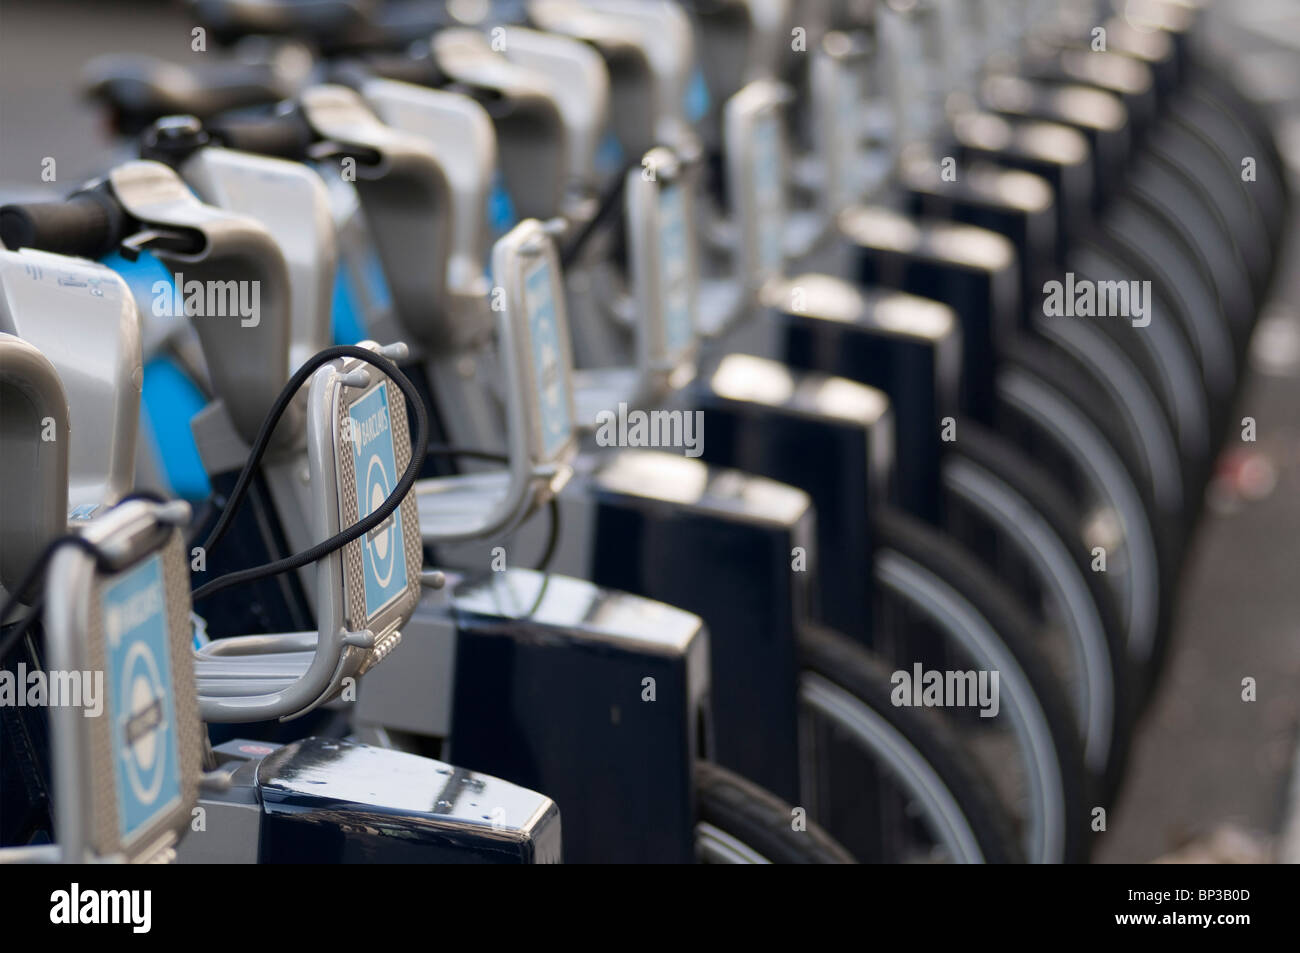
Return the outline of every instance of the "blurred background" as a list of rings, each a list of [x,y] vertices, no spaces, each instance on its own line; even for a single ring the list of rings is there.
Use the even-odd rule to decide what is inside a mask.
[[[1274,297],[1259,325],[1253,345],[1252,372],[1236,416],[1256,419],[1258,439],[1226,449],[1208,500],[1209,511],[1188,564],[1173,651],[1156,700],[1139,729],[1125,786],[1094,856],[1101,862],[1197,861],[1300,862],[1300,772],[1296,753],[1300,734],[1300,250],[1288,248]],[[112,165],[113,149],[108,130],[79,92],[79,78],[86,61],[104,53],[144,53],[179,62],[228,56],[211,43],[206,53],[191,50],[192,21],[182,4],[162,0],[0,0],[0,187],[6,194],[50,192],[61,196]],[[1211,0],[1209,33],[1235,79],[1272,106],[1284,152],[1300,184],[1300,3],[1295,0]],[[1242,701],[1242,681],[1249,677],[1256,682],[1256,702]],[[55,158],[56,181],[42,181],[43,159]]]

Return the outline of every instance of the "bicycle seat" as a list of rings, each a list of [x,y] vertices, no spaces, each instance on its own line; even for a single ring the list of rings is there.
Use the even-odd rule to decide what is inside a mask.
[[[210,642],[197,651],[197,673],[204,720],[218,723],[295,718],[326,702],[380,661],[401,641],[401,630],[419,598],[420,528],[415,500],[409,494],[393,516],[365,536],[317,561],[316,600],[317,631],[231,637]],[[312,375],[307,398],[307,446],[314,537],[326,540],[381,507],[410,463],[411,449],[404,397],[379,370],[351,357],[325,364]]]
[[[504,290],[504,307],[497,312],[497,340],[504,382],[508,464],[505,470],[420,480],[415,489],[426,544],[457,542],[494,536],[513,528],[563,487],[572,472],[571,462],[576,452],[568,327],[560,270],[554,245],[539,222],[526,219],[499,240],[493,248],[493,284]]]
[[[274,102],[290,94],[290,83],[274,64],[219,63],[195,65],[181,65],[137,54],[101,56],[91,61],[83,71],[84,94],[109,108],[114,128],[125,134],[135,134],[162,116],[189,115],[204,118],[232,109]]]

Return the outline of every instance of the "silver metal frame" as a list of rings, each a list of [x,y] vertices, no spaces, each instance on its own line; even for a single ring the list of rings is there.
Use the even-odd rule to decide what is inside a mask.
[[[412,495],[408,495],[401,508],[408,577],[405,597],[371,618],[363,618],[355,608],[366,603],[355,587],[362,586],[360,540],[317,561],[316,602],[317,632],[289,633],[235,637],[212,641],[197,652],[201,711],[206,722],[241,722],[295,718],[334,698],[343,688],[345,679],[356,679],[384,658],[401,639],[400,628],[410,616],[419,597],[420,533],[418,512]],[[307,400],[307,449],[312,495],[314,537],[319,541],[333,536],[356,519],[355,473],[346,468],[350,458],[342,423],[347,407],[387,379],[355,360],[339,360],[322,367],[312,377]],[[390,386],[389,401],[397,467],[405,468],[411,453],[401,392]],[[399,356],[405,348],[374,349],[390,357]],[[347,389],[357,389],[357,396],[344,396]]]
[[[216,395],[221,399],[242,439],[252,444],[266,414],[289,377],[290,304],[288,267],[277,243],[268,230],[252,217],[234,214],[200,202],[171,168],[153,161],[132,161],[114,168],[108,178],[115,195],[129,214],[146,225],[195,233],[202,240],[198,252],[186,253],[155,249],[157,255],[167,266],[182,269],[187,277],[202,281],[224,282],[237,273],[243,280],[260,282],[260,313],[251,325],[238,316],[191,318],[201,342]],[[272,446],[281,447],[302,429],[300,411],[291,406]]]
[[[34,344],[0,331],[0,484],[6,491],[0,511],[0,603],[8,599],[11,587],[16,586],[47,545],[65,530],[67,522],[70,410],[66,393],[55,366]],[[46,418],[55,422],[54,440],[41,439]]]
[[[610,101],[610,79],[603,59],[586,44],[568,37],[514,26],[504,28],[503,54],[508,60],[547,76],[551,81],[550,89],[565,125],[565,173],[568,186],[580,190],[595,187],[597,150],[605,130]]]
[[[492,121],[484,108],[468,96],[386,79],[367,80],[360,90],[367,103],[382,121],[391,127],[426,139],[445,171],[451,190],[452,241],[447,266],[448,292],[454,297],[472,298],[481,306],[488,290],[485,273],[489,234],[484,212],[492,186],[492,178],[497,162],[497,143]]]
[[[788,87],[770,80],[760,80],[747,85],[729,100],[724,109],[724,150],[729,184],[734,203],[733,213],[740,232],[734,251],[737,265],[735,272],[742,284],[742,314],[756,302],[764,284],[779,275],[765,272],[761,263],[762,221],[764,213],[759,207],[758,184],[756,180],[756,157],[751,144],[757,124],[763,120],[776,123],[780,153],[781,175],[784,180],[787,161],[781,112],[789,97]],[[785,215],[785,197],[782,193],[780,215]]]
[[[331,307],[338,254],[326,187],[317,173],[301,163],[214,147],[198,150],[180,169],[181,175],[206,203],[257,219],[270,233],[285,256],[292,292],[290,299],[290,372],[331,343]]]
[[[429,143],[422,136],[412,135],[381,122],[357,92],[346,87],[326,84],[305,88],[298,97],[304,116],[318,135],[337,144],[344,155],[349,147],[361,147],[380,156],[374,167],[357,161],[355,186],[364,205],[373,240],[381,258],[405,338],[426,355],[455,351],[480,331],[451,320],[447,303],[447,265],[452,245],[452,196],[445,171]],[[433,265],[411,269],[405,263],[415,249]]]
[[[501,168],[520,216],[547,218],[557,215],[564,205],[567,184],[564,165],[568,151],[566,127],[553,91],[550,78],[534,69],[511,61],[493,49],[487,36],[470,28],[440,30],[431,41],[432,54],[440,69],[455,80],[471,86],[492,89],[512,105],[510,118],[498,123],[498,138],[505,142],[500,152]]]
[[[292,371],[332,342],[332,308],[338,249],[328,190],[319,173],[300,163],[215,147],[201,149],[183,164],[179,172],[205,202],[259,220],[283,251],[288,269],[291,328],[288,371]],[[298,551],[312,545],[310,489],[301,478],[305,464],[298,453],[285,459],[268,461],[263,469],[278,509],[289,546]],[[210,411],[197,417],[193,432],[205,463],[213,473],[241,464],[248,451],[247,444],[221,446],[231,436],[223,418]],[[315,576],[311,567],[303,567],[297,573],[309,596],[315,597]]]
[[[644,143],[624,143],[638,153],[656,144],[667,145],[685,157],[693,158],[698,150],[697,138],[685,113],[684,105],[695,63],[695,37],[688,15],[679,5],[665,0],[579,0],[583,8],[598,14],[605,19],[635,28],[653,78],[653,125],[643,131],[652,137]]]
[[[642,169],[632,169],[627,174],[625,198],[631,257],[632,286],[639,314],[637,334],[638,374],[642,393],[653,395],[683,386],[693,377],[698,349],[698,306],[699,262],[694,229],[694,197],[691,178],[686,175],[676,155],[669,149],[660,147],[652,150],[644,157]],[[668,352],[665,290],[660,238],[662,228],[660,198],[667,186],[678,190],[684,205],[683,216],[686,222],[687,294],[691,325],[697,331],[688,346],[675,354]],[[655,170],[653,180],[642,173],[645,167]]]
[[[38,348],[57,369],[67,394],[71,431],[67,453],[67,501],[70,506],[112,504],[134,487],[142,378],[141,320],[135,300],[124,280],[110,269],[91,261],[29,249],[15,252],[0,250],[0,331],[12,333]],[[6,486],[15,499],[25,499],[22,483]]]
[[[540,222],[525,219],[495,244],[492,257],[494,284],[503,291],[504,308],[497,313],[497,346],[501,361],[506,405],[506,470],[422,480],[415,487],[421,506],[424,541],[431,544],[452,543],[497,536],[514,528],[561,489],[570,478],[578,444],[572,389],[572,365],[562,274],[554,244]],[[532,397],[537,391],[528,316],[523,306],[525,271],[541,258],[549,268],[560,352],[557,356],[570,421],[575,421],[568,439],[551,455],[546,454],[540,412]]]

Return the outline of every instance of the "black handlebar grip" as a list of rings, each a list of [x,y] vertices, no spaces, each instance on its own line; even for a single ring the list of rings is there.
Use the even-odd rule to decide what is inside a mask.
[[[248,152],[302,161],[307,158],[308,149],[318,138],[303,115],[296,109],[273,115],[232,115],[217,117],[205,125],[210,136],[229,148]]]
[[[291,92],[269,64],[222,63],[184,66],[141,55],[107,55],[94,60],[82,71],[85,95],[108,106],[113,124],[118,132],[129,135],[136,134],[161,117],[182,114],[205,118],[234,109],[272,103],[284,98]]]
[[[189,0],[189,5],[197,19],[209,29],[224,46],[248,36],[294,35],[316,38],[345,35],[363,28],[369,23],[380,4],[375,0],[261,0],[251,3],[241,0]]]
[[[0,239],[8,249],[33,248],[54,253],[90,258],[98,258],[114,250],[129,233],[130,218],[112,197],[104,192],[91,190],[75,194],[66,200],[58,202],[13,204],[0,207]]]
[[[377,77],[431,87],[440,87],[450,82],[450,77],[443,73],[432,56],[426,55],[412,55],[408,53],[390,53],[379,52],[366,55],[359,62],[366,71]]]

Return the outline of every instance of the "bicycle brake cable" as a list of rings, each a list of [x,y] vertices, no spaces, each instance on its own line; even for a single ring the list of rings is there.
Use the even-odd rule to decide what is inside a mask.
[[[416,421],[416,438],[407,467],[396,485],[382,504],[368,515],[328,539],[290,556],[257,566],[224,574],[192,591],[192,600],[196,602],[231,586],[274,576],[312,563],[358,539],[385,521],[401,504],[414,485],[427,452],[428,440],[428,420],[422,401],[414,386],[392,361],[373,351],[353,345],[337,345],[322,350],[298,368],[276,398],[258,433],[249,456],[221,513],[203,548],[208,552],[222,538],[230,526],[233,515],[243,501],[277,424],[304,383],[321,366],[339,357],[353,357],[378,369],[397,385]]]

